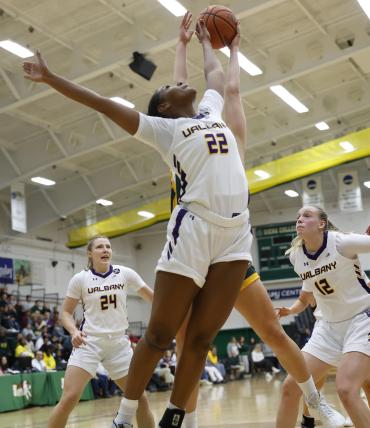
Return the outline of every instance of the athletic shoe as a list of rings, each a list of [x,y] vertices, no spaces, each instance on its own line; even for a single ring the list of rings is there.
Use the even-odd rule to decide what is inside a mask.
[[[116,423],[114,419],[112,422],[111,428],[133,428],[133,425],[132,424],[124,423],[120,424],[122,423]]]
[[[340,413],[331,405],[327,402],[322,394],[320,394],[312,399],[306,400],[310,410],[310,414],[316,419],[320,419],[323,423],[323,424],[329,428],[341,428],[345,425],[345,420],[344,416]]]
[[[272,369],[273,373],[276,374],[280,373],[280,369],[277,368],[273,366]]]
[[[185,410],[176,408],[171,409],[167,408],[158,425],[158,427],[163,428],[180,428],[185,415]]]
[[[267,372],[265,375],[265,379],[268,383],[269,382],[273,379],[273,376],[269,373]]]
[[[348,416],[345,420],[344,428],[345,427],[350,427],[354,426],[354,425],[350,417]]]

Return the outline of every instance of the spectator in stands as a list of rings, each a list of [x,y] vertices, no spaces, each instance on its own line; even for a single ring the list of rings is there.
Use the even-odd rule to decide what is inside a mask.
[[[225,367],[223,363],[219,362],[217,351],[217,347],[214,345],[212,345],[209,350],[207,356],[206,365],[209,366],[213,366],[217,368],[223,378],[225,378],[226,374],[226,372]]]
[[[26,310],[20,314],[19,319],[20,325],[22,329],[27,327],[28,324],[30,324],[32,329],[33,321],[33,319],[32,319],[30,310]]]
[[[227,345],[227,353],[228,357],[226,361],[226,363],[230,377],[231,380],[239,378],[242,367],[240,364],[239,351],[239,350],[236,338],[233,335]]]
[[[26,311],[30,311],[33,306],[32,300],[31,302],[32,297],[31,295],[27,295],[26,298],[25,302],[23,304],[23,310]]]
[[[39,300],[36,300],[35,303],[35,305],[31,307],[31,312],[32,314],[38,311],[41,314],[45,313],[44,312],[44,307],[43,303]]]
[[[174,383],[174,375],[172,374],[170,369],[168,365],[166,363],[162,368],[161,361],[162,361],[161,359],[158,363],[157,367],[155,368],[154,373],[158,375],[163,379],[166,384],[171,385]]]
[[[280,365],[278,360],[276,356],[270,347],[267,343],[262,343],[262,351],[264,355],[266,360],[270,361],[272,368],[273,372],[276,374],[280,372]]]
[[[39,350],[45,353],[46,353],[47,348],[51,346],[49,345],[53,345],[52,344],[50,340],[50,338],[48,334],[45,334],[43,337],[43,342],[41,346],[37,349]]]
[[[9,339],[6,335],[6,330],[4,327],[0,327],[0,357],[4,356],[8,358],[9,357],[12,355],[11,345]]]
[[[7,374],[9,369],[7,357],[3,355],[3,356],[0,357],[0,375],[4,375]]]
[[[162,368],[168,367],[173,375],[175,374],[176,364],[176,353],[171,351],[172,350],[166,350],[163,355],[159,362],[159,366]]]
[[[36,340],[36,336],[32,328],[32,326],[30,322],[28,322],[26,326],[27,327],[24,327],[21,333],[25,337],[31,336],[32,341],[33,340]]]
[[[13,315],[10,315],[8,322],[8,331],[11,332],[20,332],[20,326],[16,319],[17,318]]]
[[[249,351],[249,347],[245,340],[245,336],[240,336],[238,341],[237,344],[239,350],[240,360],[244,368],[244,372],[246,373],[250,373]]]
[[[268,382],[269,382],[273,379],[273,375],[275,372],[272,367],[272,365],[270,361],[266,359],[262,351],[262,344],[258,343],[259,344],[256,344],[253,350],[251,355],[254,368],[256,371],[259,369],[263,370],[265,373],[265,377]],[[281,371],[279,370],[278,369],[277,373]]]
[[[95,377],[91,379],[91,383],[93,390],[94,396],[96,399],[101,397],[104,398],[108,398],[112,397],[109,390],[109,374],[106,369],[105,369],[101,363],[99,363],[96,371],[96,375]]]
[[[30,352],[34,353],[36,352],[36,348],[34,343],[32,339],[32,335],[30,334],[29,334],[25,337],[26,343],[26,347]]]
[[[44,327],[47,327],[46,322],[43,315],[39,312],[37,310],[34,314],[34,328],[37,333],[37,331],[41,332]]]
[[[53,330],[53,334],[56,335],[64,340],[69,335],[67,334],[66,333],[62,324],[62,321],[59,319],[58,318],[55,322],[54,328]]]
[[[15,356],[17,365],[19,369],[19,370],[24,371],[30,369],[31,369],[31,362],[34,357],[33,353],[27,349],[25,337],[24,339],[23,336],[18,339],[16,348],[15,349]]]
[[[227,354],[229,358],[239,357],[239,350],[237,341],[235,337],[234,336],[230,338],[230,340],[227,345]]]
[[[64,350],[61,344],[59,344],[59,345],[56,349],[55,354],[56,366],[56,370],[64,370],[66,369],[69,356],[69,353],[66,359],[64,355]]]
[[[47,346],[45,352],[43,352],[43,360],[45,363],[46,367],[48,371],[55,370],[56,370],[56,361],[52,352],[52,348],[51,346]]]
[[[36,351],[35,358],[33,358],[31,362],[32,368],[34,371],[41,372],[45,372],[47,369],[46,365],[43,359],[43,353],[40,351]]]
[[[0,298],[0,307],[4,307],[8,305],[8,294],[6,292],[2,292]]]
[[[132,332],[131,330],[127,330],[126,333],[129,338],[130,342],[133,343],[138,343],[140,339],[138,338],[140,337],[135,336]]]
[[[51,316],[51,312],[48,310],[46,310],[44,314],[44,320],[49,331],[52,331],[54,327],[54,320]]]

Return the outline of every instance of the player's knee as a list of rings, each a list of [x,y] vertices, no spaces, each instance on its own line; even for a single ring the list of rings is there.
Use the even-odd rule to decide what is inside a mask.
[[[208,333],[197,332],[197,333],[188,337],[186,343],[187,348],[190,349],[189,348],[200,354],[207,354],[209,350],[212,343],[213,336],[212,336]]]
[[[299,398],[302,394],[300,389],[294,379],[290,376],[288,376],[285,380],[282,386],[282,397],[286,399],[290,399],[294,398],[299,399]]]
[[[264,328],[263,332],[259,332],[259,335],[262,341],[268,344],[272,348],[283,346],[284,347],[287,337],[285,333],[280,324],[273,322],[266,324],[265,328]]]
[[[63,410],[68,412],[72,410],[77,404],[78,403],[80,398],[80,394],[76,391],[70,390],[72,391],[64,391],[60,401],[59,405]]]
[[[345,405],[350,402],[357,396],[359,396],[359,389],[356,385],[352,383],[350,379],[344,378],[340,378],[342,379],[337,380],[336,385],[338,394],[343,404]]]
[[[147,330],[144,336],[144,339],[147,345],[152,348],[157,350],[164,351],[170,347],[174,334],[165,327],[167,326],[161,326],[164,328],[157,326]]]

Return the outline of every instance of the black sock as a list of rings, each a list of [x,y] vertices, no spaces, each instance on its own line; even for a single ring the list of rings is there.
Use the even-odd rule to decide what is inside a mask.
[[[315,419],[313,417],[309,416],[301,415],[303,416],[302,418],[301,427],[304,428],[314,428],[315,426]]]
[[[176,408],[171,409],[167,408],[160,422],[159,421],[159,426],[162,428],[180,428],[185,415],[185,410],[180,409]]]

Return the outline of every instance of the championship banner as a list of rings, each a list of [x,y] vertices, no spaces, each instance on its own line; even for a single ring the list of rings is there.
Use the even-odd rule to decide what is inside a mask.
[[[4,258],[0,257],[0,284],[10,284],[14,283],[13,270],[13,259]]]
[[[12,230],[24,233],[28,232],[27,231],[26,208],[26,203],[24,187],[25,187],[23,183],[15,183],[11,185],[11,224]]]
[[[338,173],[339,189],[339,206],[342,211],[352,212],[357,211],[363,211],[361,192],[358,180],[358,175],[356,171],[350,171],[345,173]]]
[[[22,260],[14,259],[13,261],[15,282],[19,285],[30,285],[32,284],[31,277],[31,265],[30,261],[26,260]]]
[[[314,205],[323,208],[324,202],[321,179],[320,177],[313,178],[303,179],[303,195],[302,197],[303,201],[303,205]]]

